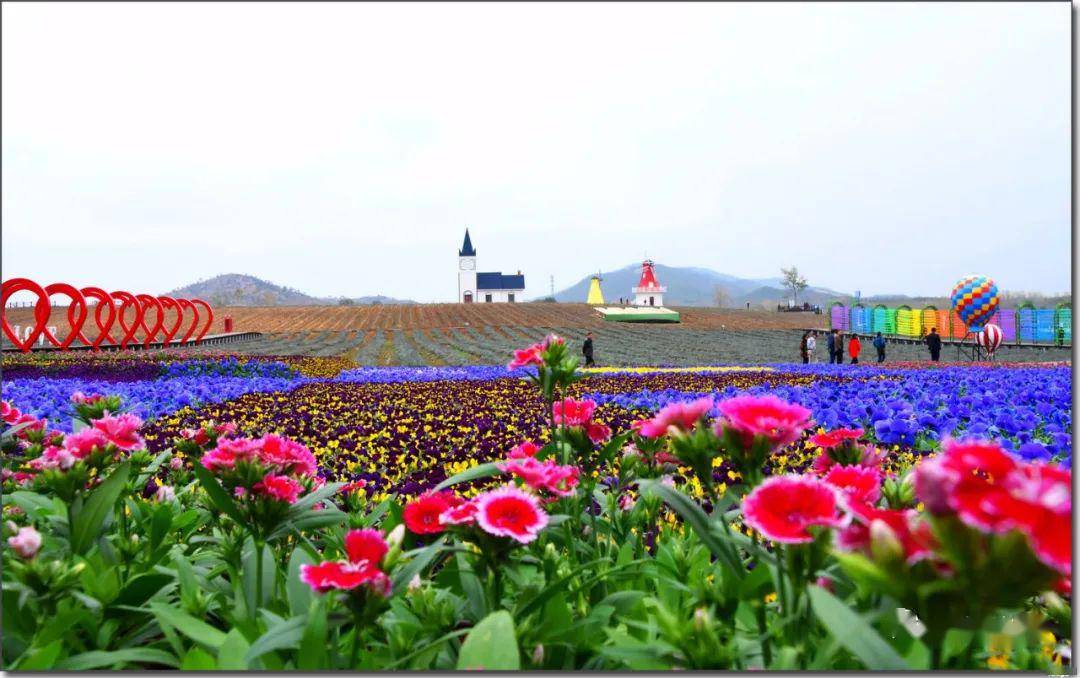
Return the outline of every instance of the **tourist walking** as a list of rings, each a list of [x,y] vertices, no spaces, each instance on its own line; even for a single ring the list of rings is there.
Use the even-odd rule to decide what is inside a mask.
[[[583,344],[582,351],[585,358],[585,365],[586,367],[595,365],[593,354],[593,335],[591,331],[586,333],[586,338]]]
[[[876,336],[873,341],[873,345],[877,352],[877,362],[880,363],[884,362],[886,355],[886,341],[881,332],[877,332]]]
[[[852,334],[848,346],[848,352],[851,357],[850,364],[858,364],[858,359],[861,352],[861,341],[857,335]]]
[[[809,364],[814,362],[814,355],[816,347],[816,335],[811,331],[807,340],[807,355]]]
[[[836,360],[835,359],[836,364],[843,364],[844,360],[844,342],[843,335],[837,329],[837,333],[835,342]]]
[[[940,335],[938,335],[936,327],[934,327],[926,337],[925,342],[929,349],[931,362],[940,362],[940,353],[942,344]]]
[[[829,363],[832,364],[836,362],[836,354],[837,330],[833,329],[827,336],[827,349],[829,356]]]
[[[803,364],[809,364],[808,342],[810,335],[810,331],[805,331],[800,342],[800,354]]]

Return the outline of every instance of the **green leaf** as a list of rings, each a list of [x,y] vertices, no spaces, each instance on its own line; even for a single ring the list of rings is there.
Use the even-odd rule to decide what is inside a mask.
[[[162,542],[172,526],[173,520],[173,507],[167,503],[162,503],[156,508],[151,518],[150,535],[150,549],[155,550]]]
[[[473,629],[460,629],[462,630],[453,631],[446,634],[426,645],[397,659],[393,662],[382,669],[389,671],[417,657],[422,655],[431,649],[438,646],[447,641],[456,637],[469,633]]]
[[[211,472],[199,463],[195,463],[193,467],[195,474],[214,506],[237,522],[240,526],[246,526],[246,521],[233,499],[221,486]]]
[[[433,493],[457,484],[481,478],[497,475],[503,472],[497,468],[497,464],[504,462],[489,462],[472,467],[450,477],[437,485],[433,490]]]
[[[19,661],[13,669],[19,671],[36,671],[47,670],[53,667],[62,649],[62,641],[58,639],[40,648],[31,648]]]
[[[80,554],[85,553],[98,535],[105,520],[115,507],[116,502],[124,488],[130,474],[130,463],[126,462],[119,465],[91,494],[76,518],[71,534],[71,546],[73,551]]]
[[[411,552],[411,559],[402,566],[398,568],[392,580],[392,591],[403,590],[415,575],[419,575],[438,555],[446,546],[441,538],[431,544],[416,551]]]
[[[297,654],[297,669],[304,671],[315,671],[326,667],[327,637],[327,612],[324,599],[320,597],[312,600],[311,607]]]
[[[478,623],[467,636],[460,650],[456,668],[460,670],[520,670],[520,655],[515,634],[514,623],[510,613],[503,609],[490,614]]]
[[[226,636],[218,652],[217,663],[218,670],[225,671],[248,670],[249,666],[245,657],[250,648],[250,644],[240,631],[241,630],[233,628]]]
[[[289,609],[294,616],[302,614],[308,610],[313,596],[311,588],[300,579],[300,569],[302,565],[313,563],[312,559],[303,548],[297,546],[291,554],[288,565],[288,575],[286,581],[286,593],[289,604]]]
[[[692,528],[705,545],[731,573],[736,579],[741,580],[746,576],[746,571],[739,557],[734,545],[731,541],[721,537],[712,527],[709,517],[700,506],[684,494],[657,481],[652,479],[638,481],[642,492],[647,492],[657,495],[677,512]]]
[[[868,670],[887,670],[898,671],[911,670],[904,660],[866,621],[845,604],[822,587],[813,585],[807,588],[814,613],[825,627],[841,645],[862,661]]]
[[[151,603],[150,608],[159,622],[174,628],[187,637],[214,650],[218,650],[225,639],[225,633],[219,630],[179,609],[160,603]]]
[[[271,628],[253,643],[247,653],[245,659],[249,664],[264,654],[275,650],[296,648],[302,639],[308,616],[302,615],[288,620]]]
[[[31,517],[43,518],[53,512],[53,503],[49,498],[43,495],[28,491],[17,491],[4,498],[7,505],[9,499]]]
[[[54,668],[58,670],[71,671],[98,669],[125,664],[134,664],[141,667],[147,665],[160,665],[175,668],[180,664],[174,655],[160,650],[148,648],[128,648],[114,651],[92,651],[70,657],[58,663]]]
[[[477,575],[462,553],[455,553],[455,559],[461,588],[467,602],[472,619],[480,619],[487,611],[487,601],[484,589]]]
[[[253,541],[249,536],[245,543],[242,562],[243,570],[243,584],[246,603],[249,610],[254,610],[267,604],[274,588],[275,576],[275,560],[273,552],[270,546],[265,543],[262,547],[262,584],[261,599],[257,601],[257,562],[255,546]]]
[[[141,606],[163,588],[174,580],[172,576],[160,573],[145,573],[130,580],[113,601],[111,605],[122,605],[136,607]]]
[[[217,669],[217,663],[214,657],[200,647],[193,647],[185,654],[180,667],[181,670],[213,670]]]

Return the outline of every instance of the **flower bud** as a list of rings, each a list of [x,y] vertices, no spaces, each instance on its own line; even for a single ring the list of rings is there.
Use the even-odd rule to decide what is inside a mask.
[[[870,526],[870,539],[871,553],[876,561],[889,561],[904,560],[904,549],[895,532],[888,524],[881,520],[873,520]]]
[[[694,613],[694,627],[697,632],[703,632],[708,625],[710,621],[708,610],[703,607],[698,607]]]
[[[545,652],[543,644],[538,644],[534,649],[532,656],[532,661],[534,665],[539,665],[543,663]]]
[[[411,593],[418,591],[422,588],[422,581],[419,576],[419,574],[414,574],[408,583],[407,590]]]
[[[829,578],[824,576],[819,576],[816,581],[816,585],[830,592],[834,592],[834,585],[833,580]]]
[[[387,553],[382,562],[383,567],[388,571],[396,563],[401,554],[402,544],[405,532],[405,524],[399,524],[388,534],[385,540],[389,548]]]

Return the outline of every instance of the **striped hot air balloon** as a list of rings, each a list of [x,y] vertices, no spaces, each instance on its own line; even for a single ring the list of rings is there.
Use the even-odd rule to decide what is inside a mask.
[[[958,282],[954,288],[951,295],[952,308],[971,332],[979,332],[988,322],[999,305],[999,298],[998,289],[993,280],[981,275],[969,275]]]
[[[986,350],[988,354],[992,355],[1003,341],[1004,334],[1002,330],[998,325],[992,324],[987,324],[976,336],[976,340],[979,346]]]

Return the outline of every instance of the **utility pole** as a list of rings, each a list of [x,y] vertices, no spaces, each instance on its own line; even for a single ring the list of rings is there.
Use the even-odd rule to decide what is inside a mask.
[[[553,300],[555,295],[554,280],[554,276],[552,274],[550,277],[549,275],[550,281],[550,296],[551,296]]]

